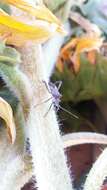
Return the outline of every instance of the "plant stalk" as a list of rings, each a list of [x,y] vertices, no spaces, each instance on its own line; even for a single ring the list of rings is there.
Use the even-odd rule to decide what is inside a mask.
[[[21,66],[23,71],[27,76],[30,81],[32,87],[33,97],[32,95],[31,107],[28,120],[26,129],[28,132],[28,136],[30,140],[32,156],[32,159],[34,167],[34,175],[36,176],[37,184],[39,190],[45,190],[43,189],[50,190],[71,190],[73,189],[67,166],[63,148],[63,143],[61,139],[58,123],[56,115],[54,109],[49,110],[48,114],[44,117],[44,116],[48,110],[52,102],[50,101],[46,103],[42,103],[46,100],[51,96],[43,82],[43,80],[47,82],[48,78],[46,69],[45,65],[47,64],[44,59],[44,58],[41,45],[36,45],[32,43],[27,43],[24,47],[19,49],[22,55],[22,58],[23,62]]]

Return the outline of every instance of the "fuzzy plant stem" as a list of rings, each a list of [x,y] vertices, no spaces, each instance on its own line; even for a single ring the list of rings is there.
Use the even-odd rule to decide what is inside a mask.
[[[17,187],[14,186],[18,185],[14,183],[14,180],[16,183],[16,180],[15,180],[18,173],[18,172],[22,170],[23,166],[22,168],[23,163],[21,158],[18,156],[15,157],[17,158],[12,159],[7,166],[6,171],[3,176],[2,181],[2,183],[0,185],[0,190],[7,190],[5,189],[12,190],[10,189],[16,190],[20,190],[15,188]]]
[[[47,64],[45,61],[42,50],[41,46],[28,43],[25,47],[18,49],[21,53],[23,62],[22,65],[22,69],[25,73],[30,81],[32,88],[33,93],[32,100],[31,104],[32,104],[30,111],[26,129],[28,132],[28,136],[30,140],[32,156],[32,159],[34,167],[34,175],[36,176],[37,184],[39,190],[45,190],[43,189],[50,190],[73,190],[67,166],[63,148],[63,143],[61,138],[58,124],[57,120],[56,115],[53,109],[49,110],[48,114],[46,114],[52,102],[51,101],[44,103],[43,102],[48,99],[51,95],[43,82],[43,80],[47,82],[48,78],[45,65]],[[15,15],[15,10],[14,13]]]
[[[20,190],[22,186],[23,187],[25,183],[29,181],[29,180],[32,176],[32,171],[31,164],[30,166],[28,161],[27,156],[28,155],[24,155],[22,151],[20,151],[19,145],[21,143],[15,142],[14,146],[10,143],[8,138],[6,129],[2,126],[0,126],[0,163],[0,190]],[[19,134],[18,136],[20,136],[20,129],[17,131]],[[19,137],[18,137],[19,139],[21,138]],[[16,140],[18,141],[18,139]],[[22,150],[22,148],[20,149]],[[26,158],[24,157],[26,156]]]
[[[19,100],[20,101],[23,108],[23,110],[25,114],[26,116],[28,112],[29,111],[31,95],[31,88],[29,82],[29,81],[25,75],[21,72],[20,71],[17,67],[13,67],[5,64],[1,62],[0,63],[0,75],[6,84],[7,88],[8,86],[9,88],[13,93]]]
[[[22,158],[22,156],[19,156],[19,155],[14,158],[15,159],[10,160],[9,164],[7,165],[6,170],[4,174],[2,179],[2,183],[0,185],[0,190],[19,190],[30,180],[32,176],[32,172],[30,171],[25,171],[25,164]]]
[[[107,173],[107,147],[102,153],[94,164],[88,175],[84,186],[84,190],[101,190],[101,188],[105,179],[106,179]]]
[[[46,63],[45,68],[46,66],[46,72],[47,78],[48,80],[51,76],[55,68],[55,65],[59,55],[60,49],[64,43],[65,41],[65,36],[60,36],[62,35],[58,34],[57,35],[48,41],[43,47],[43,53],[44,59]],[[68,34],[69,32],[70,34],[70,28],[69,23],[65,23],[64,26],[64,27]]]
[[[30,173],[30,178],[32,177],[31,172],[32,170],[29,172],[29,170],[24,173],[23,172],[22,162],[24,164],[23,156],[24,158],[25,156],[25,117],[23,116],[27,116],[30,102],[30,98],[29,91],[30,93],[29,86],[29,81],[28,81],[26,76],[19,70],[17,65],[13,66],[9,63],[11,62],[3,63],[5,62],[0,62],[0,75],[9,89],[17,99],[17,110],[15,109],[14,117],[15,121],[16,129],[16,140],[13,146],[6,137],[7,137],[7,132],[4,130],[0,130],[0,145],[2,153],[0,151],[0,189],[5,190],[9,190],[11,189],[16,190],[20,190],[21,187],[27,182],[29,177],[29,173]],[[22,175],[21,179],[21,183],[17,178],[21,175]],[[4,125],[0,126],[0,127],[4,129]],[[20,188],[16,188],[17,183]],[[26,108],[26,109],[23,108],[27,107]]]
[[[60,36],[58,33],[58,35],[53,38],[54,39],[48,40],[50,41],[46,44],[45,44],[43,48],[44,58],[46,60],[46,64],[47,74],[48,79],[50,78],[55,68],[55,64],[57,60],[59,53],[59,51],[64,42],[65,38],[64,36]]]
[[[69,173],[66,164],[66,159],[63,150],[63,146],[60,135],[57,119],[55,113],[53,109],[49,110],[48,114],[45,117],[45,115],[48,110],[50,105],[51,105],[51,101],[50,101],[46,103],[42,103],[50,97],[50,95],[46,87],[42,81],[47,79],[47,77],[45,71],[45,64],[43,57],[41,46],[37,46],[32,47],[32,45],[30,48],[24,47],[22,51],[23,59],[23,63],[24,69],[28,75],[29,79],[30,79],[33,86],[34,96],[32,101],[32,105],[28,122],[29,135],[31,146],[32,156],[34,167],[34,173],[36,176],[38,189],[41,190],[47,189],[48,190],[72,190],[72,186],[70,180]],[[30,63],[30,68],[26,65]],[[27,69],[29,68],[30,70]]]
[[[83,144],[87,144],[85,143],[89,144],[91,143],[92,144],[96,144],[94,143],[99,144],[105,144],[106,146],[107,142],[107,135],[97,133],[89,132],[75,132],[77,133],[73,133],[67,134],[63,136],[62,137],[63,142],[64,144],[64,148],[70,147],[73,146]]]

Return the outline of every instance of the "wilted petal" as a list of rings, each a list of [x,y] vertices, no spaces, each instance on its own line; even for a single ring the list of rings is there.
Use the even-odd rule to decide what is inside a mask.
[[[12,109],[10,105],[2,98],[0,96],[0,117],[5,121],[8,132],[10,139],[10,140],[12,144],[15,142],[16,134],[16,129],[14,121]]]
[[[18,46],[23,45],[26,41],[31,40],[33,40],[39,42],[49,39],[56,32],[56,28],[57,26],[53,24],[50,24],[44,21],[35,21],[35,24],[33,25],[26,24],[17,20],[13,17],[9,15],[2,10],[0,8],[0,34],[1,36],[7,34],[8,34],[7,41],[7,43],[12,44]]]
[[[91,52],[91,53],[90,55],[89,53],[89,58],[92,63],[94,63],[95,57],[95,52],[93,50],[99,50],[103,42],[103,39],[97,36],[89,37],[91,36],[84,36],[86,37],[75,38],[73,39],[65,45],[62,49],[58,60],[57,67],[60,70],[58,71],[62,71],[61,69],[63,68],[61,64],[61,59],[66,62],[71,62],[73,63],[73,67],[76,73],[77,71],[78,73],[80,66],[80,53],[85,52]],[[93,54],[92,52],[93,51]]]
[[[23,10],[27,12],[33,16],[34,16],[38,19],[40,19],[46,21],[50,23],[53,23],[57,25],[57,31],[62,33],[66,33],[65,32],[61,24],[61,23],[53,13],[47,8],[43,5],[39,6],[38,4],[36,7],[31,6],[30,4],[25,1],[21,0],[5,0],[3,1],[14,6]]]
[[[77,52],[77,53],[89,51],[94,49],[95,50],[99,50],[100,46],[101,47],[103,40],[103,39],[98,37],[92,36],[94,37],[90,37],[86,36],[88,37],[79,38],[79,39],[76,50]]]

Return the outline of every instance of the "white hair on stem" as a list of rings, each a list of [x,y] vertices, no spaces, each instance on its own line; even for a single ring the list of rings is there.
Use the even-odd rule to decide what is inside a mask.
[[[9,164],[7,164],[7,166],[2,178],[2,181],[0,185],[0,190],[8,190],[6,189],[10,190],[14,189],[15,190],[16,182],[15,178],[17,177],[18,173],[18,172],[22,170],[23,165],[22,158],[21,160],[20,156],[16,156],[15,158],[13,157],[10,161],[9,159]]]
[[[64,36],[60,36],[58,33],[57,36],[56,36],[50,40],[49,41],[49,42],[44,45],[43,50],[44,58],[45,62],[44,60],[45,63],[47,72],[46,72],[48,80],[49,80],[55,68],[56,61],[58,57],[59,53],[59,51],[61,47],[64,42],[65,39]]]
[[[47,72],[46,73],[48,81],[49,79],[53,73],[54,71],[56,62],[59,55],[60,49],[62,45],[63,45],[65,40],[65,36],[62,36],[58,34],[56,36],[51,39],[46,43],[45,44],[43,47],[44,65],[45,63],[46,69]],[[65,30],[69,32],[69,23],[67,23],[63,26],[65,26]]]
[[[97,160],[93,165],[86,179],[86,181],[84,185],[84,190],[101,190],[101,188],[105,179],[107,176],[107,148],[105,148],[103,152],[101,154]]]
[[[24,158],[24,154],[21,152],[19,146],[20,146],[16,141],[14,145],[10,144],[7,134],[7,130],[2,126],[0,126],[1,129],[0,130],[0,166],[0,190],[20,190],[21,186],[22,188],[24,184],[29,181],[29,180],[32,176],[32,168],[27,170],[27,167],[29,168],[29,164],[31,163],[27,163],[27,166],[26,163]],[[25,169],[26,167],[26,171]],[[19,187],[20,185],[20,189]],[[17,187],[19,188],[16,188]]]
[[[33,73],[29,78],[33,77],[32,78],[31,82],[35,80],[34,90],[36,86],[36,88],[33,99],[32,106],[29,117],[27,125],[27,129],[29,129],[28,134],[28,136],[30,140],[32,155],[32,159],[34,167],[34,175],[36,175],[38,189],[41,190],[46,189],[50,189],[52,190],[57,189],[72,190],[72,186],[68,172],[67,166],[66,165],[66,161],[63,150],[63,145],[61,139],[60,133],[58,128],[58,124],[56,118],[56,116],[53,110],[50,110],[50,111],[46,117],[44,117],[44,115],[47,111],[50,105],[50,102],[45,103],[47,104],[42,104],[43,100],[46,100],[49,96],[48,89],[47,91],[46,87],[42,81],[46,75],[44,75],[45,71],[45,66],[43,62],[43,57],[41,46],[34,47],[32,46],[29,48],[25,47],[27,48],[22,49],[22,54],[24,57],[25,68],[26,68],[26,64],[30,62],[31,66],[32,64],[32,52],[34,53],[33,56],[33,62],[35,63],[33,66]],[[35,105],[39,103],[39,106],[35,106]],[[42,64],[42,69],[41,66],[41,62]]]
[[[54,110],[52,110],[48,113],[47,117],[44,117],[44,115],[47,111],[49,107],[48,107],[50,103],[45,104],[41,104],[42,101],[47,99],[49,96],[49,94],[45,86],[42,81],[44,80],[46,81],[48,80],[47,76],[47,72],[44,61],[44,57],[41,46],[33,44],[29,43],[31,44],[26,44],[26,46],[22,48],[19,49],[22,55],[23,62],[21,66],[23,67],[23,71],[25,72],[29,79],[32,87],[33,92],[33,96],[32,105],[30,112],[26,129],[28,132],[28,136],[30,140],[32,156],[33,165],[34,167],[33,174],[36,176],[38,189],[41,190],[47,189],[48,190],[63,190],[61,189],[67,190],[71,190],[73,189],[69,174],[69,169],[67,168],[65,154],[64,156],[63,144],[61,138],[59,129],[58,124]],[[36,103],[37,104],[41,105],[36,107]]]
[[[107,142],[107,135],[102,134],[93,132],[77,132],[73,133],[70,133],[62,136],[62,137],[64,148],[71,147],[77,145],[89,143],[87,144],[105,144],[106,146]]]
[[[18,155],[15,157],[13,157],[10,161],[9,159],[9,164],[7,164],[7,166],[4,172],[4,174],[2,178],[2,181],[0,185],[0,190],[13,190],[11,189],[15,190],[19,190],[31,179],[32,175],[32,171],[26,171],[28,170],[24,171],[25,164],[23,160],[22,156]]]

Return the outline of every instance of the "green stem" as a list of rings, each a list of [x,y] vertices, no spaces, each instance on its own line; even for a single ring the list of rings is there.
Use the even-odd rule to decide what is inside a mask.
[[[0,76],[2,77],[6,84],[14,94],[19,100],[20,101],[24,111],[25,115],[26,116],[29,110],[30,104],[31,95],[30,94],[31,90],[30,87],[29,82],[25,76],[17,67],[13,67],[9,65],[5,64],[1,62],[0,63]]]

